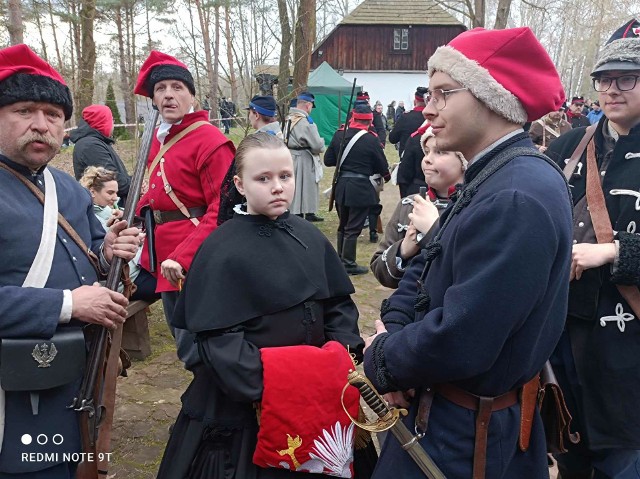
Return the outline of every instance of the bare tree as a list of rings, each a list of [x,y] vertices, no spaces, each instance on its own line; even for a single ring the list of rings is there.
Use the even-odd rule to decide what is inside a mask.
[[[22,14],[22,6],[20,0],[8,0],[8,24],[7,26],[10,38],[9,39],[11,45],[16,45],[24,42],[23,37],[24,28]]]
[[[293,40],[289,18],[286,0],[277,0],[281,32],[281,45],[280,52],[277,97],[279,103],[286,100],[288,96],[288,85],[290,73],[291,53],[291,48]]]
[[[300,0],[295,30],[294,49],[293,93],[297,94],[306,86],[311,62],[311,54],[315,40],[316,18],[315,0]]]
[[[94,82],[94,71],[96,59],[96,48],[94,38],[94,24],[96,13],[96,0],[82,0],[80,10],[81,52],[79,56],[78,67],[79,72],[78,87],[75,93],[75,102],[76,106],[75,110],[76,118],[80,118],[82,110],[93,102]]]

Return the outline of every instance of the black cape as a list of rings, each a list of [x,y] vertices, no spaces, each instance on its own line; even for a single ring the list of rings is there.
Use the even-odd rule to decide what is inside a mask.
[[[287,212],[275,220],[259,215],[237,214],[219,227],[204,241],[195,256],[183,290],[178,300],[172,322],[173,326],[196,333],[230,328],[253,318],[282,311],[308,300],[318,300],[354,294],[354,288],[331,244],[317,228],[305,220]]]

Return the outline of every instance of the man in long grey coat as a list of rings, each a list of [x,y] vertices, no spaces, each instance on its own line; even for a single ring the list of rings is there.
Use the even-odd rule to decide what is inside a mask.
[[[322,177],[322,167],[319,156],[324,147],[324,140],[320,136],[317,127],[310,116],[311,109],[314,108],[314,95],[308,92],[301,92],[297,98],[297,107],[291,108],[285,124],[284,138],[293,158],[296,187],[295,195],[290,207],[290,212],[313,222],[324,220],[316,214],[318,210],[319,182]]]

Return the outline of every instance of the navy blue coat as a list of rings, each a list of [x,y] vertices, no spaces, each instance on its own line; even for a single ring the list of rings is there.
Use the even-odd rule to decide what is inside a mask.
[[[91,284],[97,280],[97,275],[86,256],[69,236],[59,226],[51,272],[44,288],[25,288],[21,287],[37,251],[42,231],[43,207],[35,196],[10,173],[0,168],[0,204],[4,205],[0,219],[0,319],[0,338],[51,338],[57,329],[63,300],[63,290]],[[80,452],[80,441],[77,413],[67,408],[77,393],[79,382],[40,392],[39,415],[33,416],[31,409],[29,392],[7,392],[4,439],[0,456],[0,472],[22,473],[45,469],[54,465],[56,461],[27,462],[22,460],[22,453],[42,452],[57,453],[57,462],[61,462],[63,452]],[[86,244],[97,254],[103,241],[104,231],[94,214],[90,194],[67,174],[49,167],[56,183],[60,213],[71,223]],[[27,168],[15,164],[0,154],[0,160],[22,173],[36,183],[43,180],[42,171],[33,176]],[[60,446],[51,445],[53,434],[62,434],[64,441]],[[40,433],[48,436],[48,444],[40,446],[35,439]],[[21,442],[22,434],[30,434],[34,440],[29,446]]]
[[[441,239],[442,252],[434,261],[425,279],[425,287],[431,299],[428,311],[415,313],[416,283],[426,262],[420,254],[410,265],[397,290],[389,299],[391,308],[382,318],[390,334],[381,334],[365,353],[365,372],[381,392],[433,386],[442,383],[452,383],[476,395],[498,396],[523,385],[539,372],[560,338],[566,315],[571,248],[572,211],[565,181],[559,172],[540,158],[517,157],[480,185],[468,206],[452,218]],[[521,453],[518,447],[520,405],[492,413],[489,429],[486,478],[547,477],[548,473],[544,435],[539,414],[535,415],[529,452]],[[471,477],[475,431],[475,412],[460,407],[436,395],[431,411],[427,435],[420,441],[449,479]],[[422,477],[416,467],[394,438],[389,437],[384,446],[374,478],[394,477],[413,478]],[[471,181],[493,156],[493,152],[473,163],[466,173],[465,183]],[[412,431],[418,401],[412,404],[406,423]],[[531,140],[522,136],[513,146],[533,146]]]

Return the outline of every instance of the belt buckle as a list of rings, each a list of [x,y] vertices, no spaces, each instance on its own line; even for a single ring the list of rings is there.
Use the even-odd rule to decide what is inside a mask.
[[[157,210],[153,210],[153,216],[156,224],[163,224],[161,212]]]

